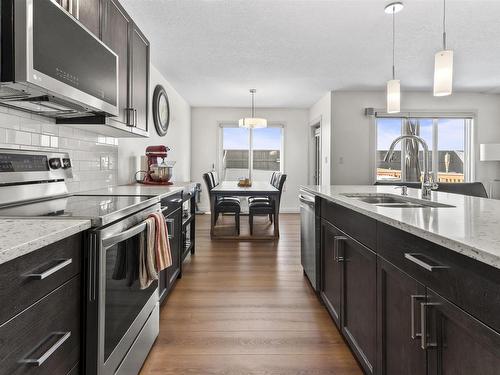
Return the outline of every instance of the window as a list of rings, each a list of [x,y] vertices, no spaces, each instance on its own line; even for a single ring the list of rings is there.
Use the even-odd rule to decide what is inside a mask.
[[[391,160],[384,160],[392,141],[397,137],[403,134],[415,134],[424,139],[429,148],[429,162],[430,170],[436,182],[449,182],[456,183],[472,181],[472,157],[471,146],[472,126],[473,122],[472,117],[422,116],[413,115],[406,117],[388,117],[380,116],[376,117],[376,177],[377,181],[386,180],[417,181],[422,179],[424,154],[421,145],[416,146],[412,141],[403,141],[398,144]],[[418,165],[415,158],[411,156],[418,154]]]
[[[240,128],[236,125],[228,124],[221,125],[221,145],[219,166],[222,179],[232,181],[244,178],[250,177],[254,180],[261,181],[269,181],[272,173],[283,170],[282,160],[283,150],[283,126],[268,126],[267,128],[253,129]]]

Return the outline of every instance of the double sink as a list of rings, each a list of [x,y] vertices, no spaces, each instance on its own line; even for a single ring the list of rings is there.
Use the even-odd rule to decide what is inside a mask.
[[[432,201],[431,201],[392,194],[375,193],[371,194],[367,193],[347,193],[343,194],[340,194],[346,197],[351,198],[380,207],[399,208],[424,208],[428,207],[433,208],[438,208],[455,207],[453,206]]]

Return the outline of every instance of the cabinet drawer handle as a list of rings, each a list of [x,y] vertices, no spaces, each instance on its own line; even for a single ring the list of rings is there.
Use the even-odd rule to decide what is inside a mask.
[[[42,280],[62,269],[72,263],[72,258],[68,259],[58,259],[59,263],[56,265],[41,273],[32,273],[26,274],[27,277],[32,278],[39,280]]]
[[[49,338],[53,336],[61,336],[47,351],[38,358],[35,359],[29,358],[24,359],[20,362],[31,364],[35,366],[40,366],[71,336],[71,332],[54,332]]]
[[[420,304],[421,306],[421,348],[424,350],[431,348],[437,347],[437,343],[433,342],[433,343],[428,342],[427,321],[427,308],[433,306],[437,306],[441,304],[437,303],[434,303],[426,302]]]
[[[415,302],[419,300],[424,300],[425,302],[426,296],[424,295],[412,295],[410,296],[411,300],[411,337],[412,339],[416,339],[417,337],[421,337],[422,333],[417,333],[415,327]]]
[[[407,259],[425,269],[431,272],[436,270],[449,268],[451,267],[437,264],[430,264],[424,261],[424,259],[431,260],[429,258],[422,254],[416,253],[405,253],[404,256]]]
[[[343,241],[347,240],[347,237],[339,235],[340,236],[334,236],[334,261],[339,262],[339,263],[344,261],[344,255],[343,253],[341,257],[340,255],[339,250],[340,245]]]

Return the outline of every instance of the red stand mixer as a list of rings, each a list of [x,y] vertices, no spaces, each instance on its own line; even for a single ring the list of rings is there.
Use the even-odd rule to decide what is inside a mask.
[[[157,146],[149,146],[146,148],[147,166],[147,171],[139,171],[135,174],[144,173],[144,177],[140,179],[135,178],[137,182],[145,184],[156,185],[170,185],[174,184],[170,180],[172,176],[172,172],[175,162],[171,161],[166,161],[167,153],[170,149],[166,146],[161,145]]]

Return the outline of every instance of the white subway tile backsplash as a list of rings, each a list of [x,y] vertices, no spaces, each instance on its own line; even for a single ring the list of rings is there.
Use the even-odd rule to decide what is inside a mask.
[[[72,160],[73,178],[67,181],[69,192],[76,192],[116,185],[118,179],[117,176],[118,140],[111,137],[105,137],[83,130],[61,125],[56,125],[53,120],[0,106],[0,148],[25,149],[67,152]]]
[[[6,132],[6,142],[21,145],[31,145],[31,133],[16,130],[8,129]]]

